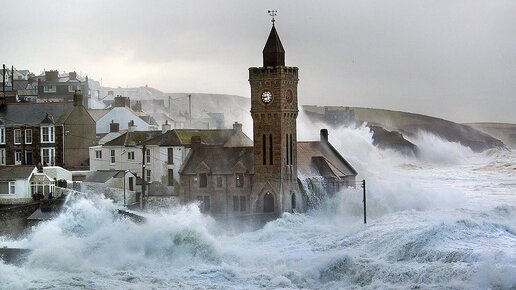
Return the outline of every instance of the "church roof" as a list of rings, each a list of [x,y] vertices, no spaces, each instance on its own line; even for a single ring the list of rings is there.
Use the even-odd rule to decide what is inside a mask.
[[[298,173],[299,177],[307,177],[322,176],[326,178],[331,177],[335,178],[353,175],[357,175],[356,171],[353,168],[340,154],[337,150],[335,150],[331,144],[319,141],[310,141],[308,142],[297,142],[297,149]]]
[[[267,67],[272,66],[272,67],[279,66],[285,66],[285,51],[283,47],[274,25],[273,25],[265,46],[263,50],[263,67]]]
[[[191,151],[189,158],[185,162],[181,170],[181,174],[189,175],[196,174],[200,168],[207,168],[203,172],[207,171],[212,174],[232,174],[236,172],[254,173],[253,158],[253,147],[220,147],[202,146]]]

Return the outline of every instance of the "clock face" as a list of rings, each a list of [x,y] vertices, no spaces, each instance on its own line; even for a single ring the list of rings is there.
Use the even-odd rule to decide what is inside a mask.
[[[288,90],[285,92],[285,96],[287,103],[291,103],[293,100],[293,94],[291,90]]]
[[[262,92],[261,97],[262,101],[264,104],[268,104],[272,101],[273,97],[271,92],[268,90],[266,90]]]

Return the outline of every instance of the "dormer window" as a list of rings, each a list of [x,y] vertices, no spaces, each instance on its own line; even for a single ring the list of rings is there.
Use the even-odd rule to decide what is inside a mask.
[[[53,126],[42,126],[41,129],[41,143],[54,143],[55,141],[55,127]]]
[[[68,92],[76,92],[74,91],[79,90],[79,86],[77,85],[69,85],[68,88]]]

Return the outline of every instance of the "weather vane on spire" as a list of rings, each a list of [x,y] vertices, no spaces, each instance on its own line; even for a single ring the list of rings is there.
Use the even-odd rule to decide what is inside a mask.
[[[274,24],[276,20],[275,21],[275,17],[277,14],[277,10],[268,10],[269,15],[273,18],[272,19],[271,21],[273,25],[274,25]]]

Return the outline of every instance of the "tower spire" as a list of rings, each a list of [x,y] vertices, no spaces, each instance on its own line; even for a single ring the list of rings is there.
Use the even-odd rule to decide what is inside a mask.
[[[283,47],[274,25],[275,21],[275,17],[277,14],[277,10],[268,10],[269,14],[272,18],[272,28],[263,51],[263,67],[268,67],[285,66],[285,51]]]

